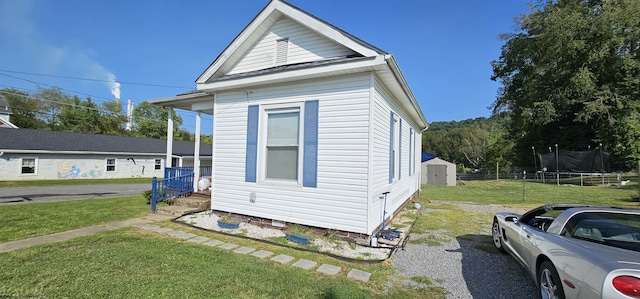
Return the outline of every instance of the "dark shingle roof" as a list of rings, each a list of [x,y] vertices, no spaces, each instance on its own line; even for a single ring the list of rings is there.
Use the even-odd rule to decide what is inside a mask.
[[[147,138],[77,133],[71,132],[51,131],[27,129],[0,128],[0,151],[5,150],[39,150],[57,152],[71,151],[88,152],[134,153],[153,154],[162,154],[166,153],[166,140]],[[194,142],[188,141],[177,141],[173,140],[173,154],[180,156],[194,156]],[[212,152],[212,146],[201,142],[200,147],[200,156],[211,156]]]

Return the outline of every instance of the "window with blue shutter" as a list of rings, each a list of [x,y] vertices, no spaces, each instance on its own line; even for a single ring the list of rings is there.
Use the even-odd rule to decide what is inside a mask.
[[[247,124],[247,137],[246,146],[245,169],[245,182],[256,182],[257,162],[258,141],[259,107],[258,105],[251,105],[248,107]]]
[[[395,169],[394,168],[394,159],[395,155],[394,150],[395,149],[394,142],[395,121],[394,116],[394,114],[391,110],[390,115],[390,128],[389,149],[389,181],[390,185],[393,182]]]
[[[317,166],[318,144],[318,115],[319,101],[317,100],[305,101],[304,116],[304,134],[303,175],[303,186],[308,187],[317,187]]]
[[[403,123],[401,118],[399,121],[399,127],[398,138],[399,142],[398,147],[398,179],[401,179],[402,175],[402,166],[401,168],[402,162],[402,125]]]

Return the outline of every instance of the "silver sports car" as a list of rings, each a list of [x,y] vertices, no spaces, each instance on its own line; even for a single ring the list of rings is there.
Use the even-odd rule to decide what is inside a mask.
[[[493,240],[497,249],[510,254],[526,268],[538,286],[542,298],[640,298],[640,209],[589,206],[570,204],[552,204],[536,208],[522,215],[510,213],[499,213],[495,216],[492,231]]]

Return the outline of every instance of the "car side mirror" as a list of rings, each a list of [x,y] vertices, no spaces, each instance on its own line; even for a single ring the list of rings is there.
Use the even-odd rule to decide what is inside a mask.
[[[514,223],[517,223],[518,221],[518,217],[514,216],[509,216],[505,217],[505,219],[506,221],[510,221]]]

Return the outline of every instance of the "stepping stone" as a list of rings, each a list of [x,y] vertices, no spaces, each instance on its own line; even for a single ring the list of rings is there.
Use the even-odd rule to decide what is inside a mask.
[[[140,225],[135,225],[133,226],[138,227],[147,230],[156,230],[161,228],[160,226],[149,224],[138,224]]]
[[[230,250],[235,248],[239,246],[239,245],[232,243],[227,243],[220,245],[219,248],[226,249],[226,250]]]
[[[371,273],[355,269],[352,269],[347,275],[347,277],[353,279],[362,281],[367,282],[369,279],[371,275]]]
[[[341,269],[340,267],[327,264],[323,264],[316,270],[317,272],[328,275],[335,275],[339,273]]]
[[[272,255],[273,255],[273,252],[268,251],[264,250],[259,250],[255,252],[250,255],[263,259]]]
[[[311,268],[316,266],[317,263],[315,262],[303,259],[302,259],[291,265],[293,266],[301,268],[307,270]]]
[[[187,242],[201,243],[205,242],[209,240],[209,238],[201,236],[198,236],[187,240]]]
[[[212,239],[214,240],[211,240],[202,244],[213,247],[223,244],[225,243],[223,242],[218,240]]]
[[[197,235],[194,234],[181,231],[175,231],[167,234],[181,239],[186,240],[196,237]]]
[[[244,254],[248,254],[256,250],[255,248],[247,247],[243,247],[245,246],[241,247],[240,247],[234,250],[235,253]]]
[[[293,260],[295,258],[287,255],[281,254],[277,256],[276,256],[270,259],[273,261],[283,264],[285,264]]]
[[[157,229],[153,229],[153,231],[160,233],[168,233],[173,231],[173,229],[165,227],[161,227]]]

